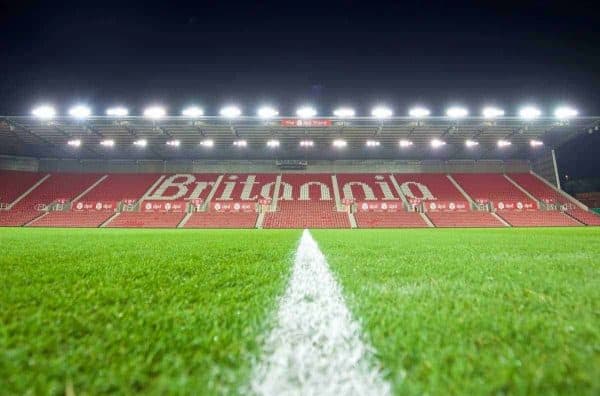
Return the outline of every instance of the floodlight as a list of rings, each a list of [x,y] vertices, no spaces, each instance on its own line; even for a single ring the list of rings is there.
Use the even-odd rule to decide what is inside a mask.
[[[145,109],[144,114],[145,117],[156,120],[162,118],[166,115],[166,111],[163,107],[157,106],[152,106]]]
[[[179,147],[180,145],[180,141],[178,140],[170,140],[166,142],[166,145],[173,147]]]
[[[501,109],[493,107],[485,107],[482,112],[483,117],[487,119],[492,119],[504,116],[505,112]]]
[[[33,109],[32,114],[37,118],[47,120],[54,118],[56,114],[54,107],[47,105],[42,105]]]
[[[501,148],[509,146],[512,144],[510,141],[502,139],[499,139],[497,143],[498,147]]]
[[[384,106],[378,106],[374,108],[373,107],[371,114],[374,117],[380,119],[384,119],[389,118],[393,115],[393,111],[389,108]]]
[[[404,148],[409,147],[413,145],[413,142],[409,140],[405,139],[401,139],[399,142],[400,147]]]
[[[147,145],[147,140],[145,139],[139,139],[135,141],[132,143],[136,146],[141,147],[146,147]]]
[[[409,115],[410,117],[417,118],[424,118],[429,116],[431,112],[427,109],[422,107],[416,107],[411,109],[410,108]]]
[[[200,144],[201,146],[206,147],[213,147],[214,145],[214,141],[211,139],[205,139],[200,142]]]
[[[312,107],[308,106],[305,106],[298,108],[296,112],[297,116],[301,118],[311,118],[317,115],[317,111]]]
[[[458,107],[451,107],[446,111],[446,115],[451,118],[457,119],[466,117],[469,114],[467,109],[466,108]]]
[[[275,148],[280,146],[280,144],[279,140],[274,139],[270,139],[272,140],[267,141],[267,146],[271,148]]]
[[[479,145],[479,142],[469,139],[465,141],[465,143],[466,147],[471,148]]]
[[[264,106],[260,108],[259,108],[257,112],[257,113],[260,118],[267,119],[275,117],[279,114],[277,110],[269,106]]]
[[[533,140],[530,140],[530,146],[533,147],[538,147],[544,145],[543,141],[535,139],[531,139]]]
[[[245,140],[237,140],[233,142],[233,145],[239,147],[246,147],[247,145],[247,141]]]
[[[562,106],[557,108],[556,107],[554,114],[556,118],[563,120],[569,119],[577,116],[579,112],[575,109],[571,107],[566,106]]]
[[[230,105],[232,106],[227,106],[223,107],[220,111],[220,115],[226,118],[235,118],[240,116],[242,112],[240,108],[236,106]]]
[[[334,116],[338,117],[339,118],[352,118],[356,115],[354,109],[347,107],[342,107],[337,109],[333,112]]]
[[[186,108],[182,111],[182,115],[187,117],[194,118],[202,117],[204,114],[204,112],[202,108],[195,106],[191,106]]]
[[[442,140],[438,139],[432,139],[430,143],[433,148],[438,148],[443,146],[446,145],[446,142]]]
[[[129,113],[127,108],[121,107],[114,107],[106,110],[106,115],[113,117],[123,117],[128,116]]]
[[[111,139],[105,139],[100,142],[100,146],[101,145],[105,147],[113,147],[115,145],[115,141]]]
[[[380,142],[376,140],[367,140],[366,142],[366,146],[369,147],[376,147],[380,146]]]
[[[520,117],[527,120],[530,120],[538,118],[541,114],[541,112],[538,108],[531,106],[527,106],[522,108],[519,112]]]
[[[79,139],[68,140],[67,144],[72,147],[80,147],[81,145],[81,140]]]
[[[314,146],[314,141],[310,140],[304,140],[300,141],[300,146],[303,147],[310,147]]]
[[[332,143],[334,147],[338,148],[342,148],[347,146],[347,142],[345,140],[341,139],[335,139]]]
[[[80,120],[88,118],[91,114],[91,112],[90,108],[84,105],[77,105],[69,109],[69,115],[75,118]]]

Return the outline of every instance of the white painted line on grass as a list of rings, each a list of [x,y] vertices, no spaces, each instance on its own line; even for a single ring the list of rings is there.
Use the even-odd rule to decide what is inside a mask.
[[[354,320],[344,301],[340,288],[330,271],[324,256],[308,230],[304,230],[296,255],[292,274],[288,287],[280,302],[276,325],[266,340],[262,358],[255,367],[250,385],[254,393],[267,396],[294,395],[344,396],[349,395],[387,395],[391,393],[389,384],[382,378],[371,348],[362,341],[358,323]]]

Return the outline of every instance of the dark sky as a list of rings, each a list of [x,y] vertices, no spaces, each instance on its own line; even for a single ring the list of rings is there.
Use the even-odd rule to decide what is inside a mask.
[[[72,103],[86,101],[100,114],[109,104],[122,103],[138,114],[146,104],[159,101],[175,115],[189,102],[202,105],[208,114],[215,114],[224,102],[238,102],[249,115],[263,102],[275,103],[282,114],[291,114],[297,105],[307,102],[315,104],[321,114],[328,114],[340,103],[354,106],[359,114],[367,114],[374,103],[386,102],[399,114],[405,114],[410,106],[418,102],[429,106],[435,114],[442,114],[447,104],[462,103],[478,114],[483,104],[496,103],[514,115],[521,104],[536,103],[548,114],[558,103],[567,102],[577,107],[583,115],[600,115],[600,33],[597,16],[588,4],[573,2],[494,2],[490,5],[455,1],[407,2],[346,1],[340,2],[241,2],[230,1],[190,2],[167,1],[121,2],[0,0],[0,114],[27,114],[36,102],[51,101],[64,113]],[[596,134],[583,141],[584,147],[600,143]],[[577,146],[564,155],[576,158]],[[581,167],[581,173],[589,173],[588,165]]]

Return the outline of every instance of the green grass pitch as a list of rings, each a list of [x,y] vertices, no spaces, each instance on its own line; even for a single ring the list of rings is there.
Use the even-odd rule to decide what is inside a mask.
[[[0,394],[64,394],[71,386],[77,394],[125,393],[234,394],[244,387],[268,329],[291,270],[293,254],[301,234],[299,230],[126,230],[0,229]],[[363,327],[364,337],[372,344],[396,395],[500,394],[600,394],[600,228],[575,229],[319,230],[312,231],[343,289],[349,307]]]

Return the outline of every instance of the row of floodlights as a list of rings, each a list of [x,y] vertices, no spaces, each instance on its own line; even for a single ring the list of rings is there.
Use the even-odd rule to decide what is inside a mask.
[[[56,116],[56,110],[51,105],[42,105],[33,109],[32,113],[35,117],[48,120]],[[84,105],[77,105],[69,109],[68,114],[75,119],[82,120],[92,116],[92,110]],[[554,110],[554,117],[564,120],[578,116],[578,110],[568,106],[560,106]],[[519,116],[526,120],[534,120],[542,115],[541,110],[533,106],[525,106],[519,110]],[[164,107],[152,106],[144,110],[143,115],[150,119],[157,120],[167,116],[167,112]],[[393,116],[393,109],[383,106],[377,106],[371,110],[371,116],[377,119],[385,119]],[[219,110],[219,115],[225,118],[233,119],[242,115],[242,110],[236,106],[226,106]],[[468,109],[461,107],[449,107],[446,112],[446,116],[453,119],[459,119],[467,117],[469,113]],[[482,116],[487,119],[493,119],[503,117],[506,113],[502,109],[494,107],[485,107],[482,111]],[[273,107],[265,106],[257,109],[257,116],[264,119],[273,118],[279,116],[279,112]],[[303,106],[297,109],[296,114],[299,118],[309,119],[317,116],[317,110],[310,106]],[[432,113],[427,108],[421,107],[411,108],[408,114],[411,118],[421,119],[429,117]],[[203,108],[192,106],[182,110],[182,116],[190,118],[200,118],[204,116]],[[356,117],[354,109],[347,107],[337,108],[333,113],[335,117],[344,119]],[[130,114],[126,107],[114,107],[106,110],[106,115],[112,117],[126,117]]]
[[[432,148],[439,148],[445,146],[446,142],[440,139],[433,139],[429,142]],[[347,146],[347,141],[343,139],[336,139],[332,141],[332,145],[337,148],[343,148]],[[496,142],[499,149],[513,145],[509,140],[501,139]],[[409,140],[403,139],[399,141],[400,148],[407,148],[413,146],[413,142]],[[270,148],[276,148],[280,146],[279,140],[273,139],[267,141],[266,145]],[[114,147],[115,141],[111,139],[101,140],[100,145],[107,147]],[[211,139],[206,139],[200,142],[201,146],[210,148],[214,146],[214,141]],[[233,145],[240,148],[247,147],[248,144],[246,140],[234,140]],[[299,145],[306,148],[314,146],[314,141],[310,140],[300,140]],[[377,140],[367,140],[365,144],[368,147],[379,147],[382,143]],[[74,139],[67,142],[68,145],[74,147],[80,147],[82,143],[81,139]],[[148,143],[146,139],[140,139],[133,142],[136,147],[146,147]],[[477,141],[469,139],[465,141],[465,146],[469,148],[473,148],[479,145]],[[172,147],[180,147],[180,140],[169,140],[165,144]],[[543,141],[533,139],[529,142],[531,147],[538,147],[543,145]]]

